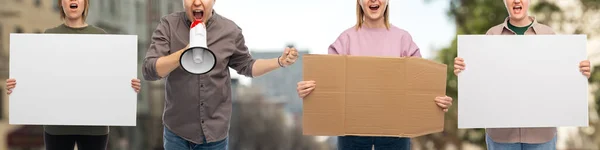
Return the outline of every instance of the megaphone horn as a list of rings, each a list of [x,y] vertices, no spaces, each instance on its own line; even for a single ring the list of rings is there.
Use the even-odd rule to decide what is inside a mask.
[[[198,75],[207,73],[211,71],[216,65],[216,57],[214,53],[208,48],[207,43],[207,36],[206,29],[200,20],[195,20],[190,27],[190,38],[189,36],[190,47],[184,51],[180,58],[180,65],[185,71],[189,73]]]

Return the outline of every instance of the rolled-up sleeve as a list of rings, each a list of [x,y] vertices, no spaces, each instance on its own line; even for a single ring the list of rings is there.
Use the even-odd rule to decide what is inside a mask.
[[[169,54],[170,46],[169,41],[169,27],[167,22],[165,18],[162,18],[159,24],[156,29],[153,33],[151,39],[151,43],[146,53],[143,64],[143,76],[145,80],[153,81],[161,79],[156,70],[156,63],[159,58],[165,56]]]
[[[256,60],[252,58],[247,46],[245,44],[245,40],[243,35],[240,31],[237,35],[235,45],[236,43],[236,49],[233,53],[230,59],[228,66],[232,68],[237,71],[237,73],[248,77],[252,77],[252,68]]]

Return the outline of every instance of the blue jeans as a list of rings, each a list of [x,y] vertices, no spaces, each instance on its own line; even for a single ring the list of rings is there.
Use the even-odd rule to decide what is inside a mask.
[[[163,141],[165,150],[227,150],[228,148],[228,138],[225,139],[220,141],[210,143],[206,143],[206,140],[204,140],[204,144],[196,144],[188,141],[178,136],[165,127],[164,130],[163,137]]]
[[[556,150],[556,148],[557,136],[556,136],[551,140],[549,142],[538,144],[517,143],[500,143],[494,142],[486,133],[486,141],[488,150]]]
[[[410,138],[388,137],[375,137],[353,136],[339,136],[338,139],[338,150],[372,150],[373,146],[375,150],[410,150]]]

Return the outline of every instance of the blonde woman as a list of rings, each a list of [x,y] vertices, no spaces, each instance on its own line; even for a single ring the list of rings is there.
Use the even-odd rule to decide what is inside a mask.
[[[389,5],[387,0],[357,0],[357,22],[355,26],[344,31],[333,44],[329,47],[329,54],[340,55],[373,56],[415,57],[421,57],[419,48],[414,42],[409,32],[399,28],[389,23]],[[388,137],[343,136],[338,138],[338,149],[343,150],[370,150],[374,147],[375,150],[410,150],[410,138]],[[300,81],[297,88],[299,97],[303,98],[312,92],[316,87],[315,81]],[[445,111],[452,105],[452,98],[445,96],[431,98],[439,107]]]

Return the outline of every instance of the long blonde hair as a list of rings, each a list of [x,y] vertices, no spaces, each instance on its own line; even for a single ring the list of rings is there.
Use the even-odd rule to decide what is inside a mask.
[[[82,19],[85,23],[88,14],[89,2],[89,0],[84,0],[85,4],[84,10],[82,15]],[[60,11],[59,11],[61,19],[65,19],[66,17],[66,15],[62,6],[62,0],[56,0],[58,3],[57,4]]]
[[[357,30],[362,27],[362,26],[364,22],[364,15],[365,15],[363,10],[361,6],[361,0],[357,0],[356,9],[357,20],[356,24],[356,28]],[[388,29],[390,28],[389,17],[389,3],[390,2],[386,3],[386,8],[384,12],[384,20],[386,28]]]

